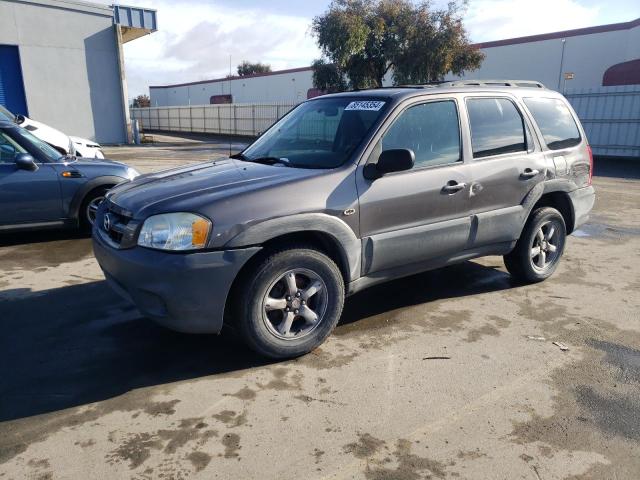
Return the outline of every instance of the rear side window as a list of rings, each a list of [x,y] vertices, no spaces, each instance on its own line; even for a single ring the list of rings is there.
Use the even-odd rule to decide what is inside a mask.
[[[459,123],[457,109],[455,101],[446,101],[435,101],[410,107],[397,118],[382,139],[382,151],[393,149],[412,149],[415,155],[415,168],[454,163],[460,161],[460,142]]]
[[[524,101],[527,107],[530,111],[539,127],[546,144],[550,149],[555,150],[571,147],[577,145],[581,142],[581,137],[576,123],[567,106],[560,99],[542,98],[525,98]]]
[[[495,98],[475,98],[467,100],[467,108],[469,115],[472,138],[472,148],[474,158],[479,158],[508,153],[526,151],[527,147],[524,122],[515,105],[507,99]]]

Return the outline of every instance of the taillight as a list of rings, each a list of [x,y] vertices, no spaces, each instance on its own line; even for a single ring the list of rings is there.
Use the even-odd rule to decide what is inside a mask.
[[[590,145],[587,145],[588,152],[589,156],[589,169],[588,186],[592,185],[593,168],[594,166],[592,149]]]

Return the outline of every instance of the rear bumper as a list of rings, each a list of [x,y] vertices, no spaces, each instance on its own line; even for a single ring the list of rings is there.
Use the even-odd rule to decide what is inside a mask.
[[[576,230],[588,220],[591,211],[594,205],[595,199],[595,191],[592,185],[572,191],[568,193],[574,212],[574,224],[571,230],[572,231]]]
[[[94,253],[105,275],[107,281],[116,292],[133,302],[144,315],[165,326],[174,330],[190,333],[219,333],[222,327],[225,305],[232,283],[240,270],[251,257],[260,250],[260,247],[212,252],[180,253],[169,253],[138,247],[120,250],[112,247],[103,239],[99,230],[94,229],[93,240]]]

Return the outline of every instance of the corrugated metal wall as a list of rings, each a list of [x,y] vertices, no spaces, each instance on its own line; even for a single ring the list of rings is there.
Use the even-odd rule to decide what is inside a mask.
[[[259,104],[229,104],[175,107],[131,108],[132,119],[138,120],[141,130],[158,130],[180,132],[209,133],[216,134],[254,136],[259,135],[296,105],[295,103],[263,103]]]
[[[589,141],[596,155],[635,157],[640,157],[640,85],[631,85],[629,86],[605,87],[566,90],[565,95],[576,111],[584,127]]]
[[[595,155],[640,157],[640,85],[626,86],[568,90],[565,94],[573,106],[582,122]],[[259,135],[297,104],[287,103],[233,104],[174,107],[131,108],[132,117],[139,121],[142,130],[157,130],[253,136]]]

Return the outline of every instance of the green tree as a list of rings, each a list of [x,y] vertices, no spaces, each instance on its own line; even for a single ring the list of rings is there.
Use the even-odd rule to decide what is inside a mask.
[[[314,61],[312,65],[313,71],[313,83],[314,87],[328,93],[333,93],[343,91],[348,88],[348,82],[343,73],[332,63],[328,63],[323,59],[319,59]]]
[[[244,76],[262,73],[266,73],[271,72],[271,66],[267,64],[257,63],[251,63],[247,61],[243,61],[240,65],[237,66],[237,72],[239,76]]]
[[[149,96],[145,94],[141,94],[134,98],[133,103],[133,107],[136,108],[150,107],[151,104]]]
[[[312,29],[324,57],[313,64],[315,87],[327,90],[342,90],[341,80],[349,87],[356,89],[381,87],[386,74],[392,70],[394,84],[421,83],[442,80],[448,72],[458,75],[479,68],[485,55],[471,45],[461,19],[466,4],[451,1],[445,9],[436,9],[428,2],[415,4],[408,0],[333,0],[327,12],[313,19]],[[334,78],[337,83],[323,84],[320,79]],[[333,65],[332,76],[327,76],[327,65]]]

